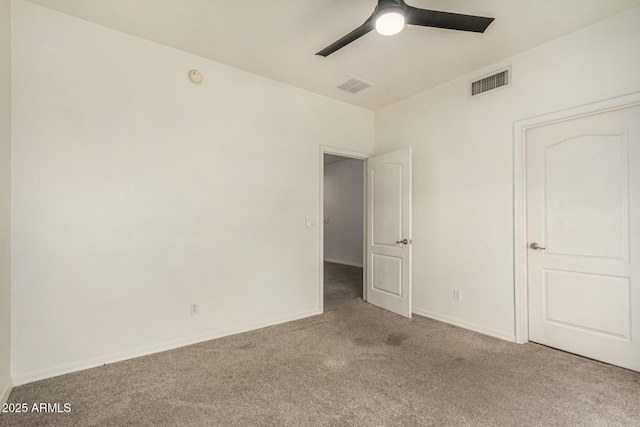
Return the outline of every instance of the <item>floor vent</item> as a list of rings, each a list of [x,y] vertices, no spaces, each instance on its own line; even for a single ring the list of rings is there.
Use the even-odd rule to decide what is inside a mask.
[[[509,86],[511,82],[511,68],[509,67],[497,72],[494,72],[477,80],[470,82],[470,96],[473,97],[491,91]]]
[[[369,87],[373,86],[372,84],[357,78],[353,77],[347,81],[337,87],[342,90],[343,90],[352,94],[355,94]]]

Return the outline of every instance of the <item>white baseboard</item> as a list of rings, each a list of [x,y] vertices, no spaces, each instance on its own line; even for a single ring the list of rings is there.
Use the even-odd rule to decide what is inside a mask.
[[[347,261],[338,260],[336,259],[324,258],[324,261],[327,262],[339,264],[356,267],[363,268],[363,264],[362,263],[358,263]]]
[[[436,320],[466,329],[511,342],[515,342],[515,334],[510,334],[470,322],[435,313],[430,311],[413,307],[412,311],[413,313]]]
[[[0,392],[0,405],[6,403],[12,390],[13,386],[13,384],[11,378],[9,378],[7,384],[4,385]]]
[[[253,323],[240,328],[217,331],[174,340],[130,350],[97,357],[36,371],[17,374],[13,374],[13,384],[17,386],[70,373],[97,367],[139,357],[174,349],[214,339],[251,331],[283,323],[317,315],[322,314],[321,310],[315,309],[315,310]]]

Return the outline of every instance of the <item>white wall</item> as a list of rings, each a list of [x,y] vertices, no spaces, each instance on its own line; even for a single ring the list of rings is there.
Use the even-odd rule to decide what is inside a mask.
[[[11,171],[11,25],[10,2],[6,0],[0,0],[0,404],[7,398],[11,387],[10,366],[10,332],[11,310],[10,257]]]
[[[640,91],[640,8],[575,33],[438,87],[378,111],[375,115],[375,152],[384,152],[400,147],[413,146],[413,303],[415,313],[427,315],[507,339],[514,339],[513,224],[513,125],[515,121],[600,100]],[[467,83],[471,79],[507,65],[513,65],[513,86],[469,101]],[[462,290],[462,302],[453,302],[453,289]]]
[[[13,4],[14,45],[13,78],[13,315],[12,345],[14,382],[20,383],[165,348],[319,313],[319,228],[305,228],[305,214],[319,215],[319,145],[328,145],[363,152],[371,151],[373,140],[373,113],[17,0]],[[203,84],[194,86],[186,77],[192,67],[204,74]],[[189,303],[200,303],[200,315],[189,316]]]
[[[329,164],[324,167],[324,255],[325,261],[341,263],[349,265],[362,266],[363,256],[363,196],[364,164],[362,160],[351,159]]]

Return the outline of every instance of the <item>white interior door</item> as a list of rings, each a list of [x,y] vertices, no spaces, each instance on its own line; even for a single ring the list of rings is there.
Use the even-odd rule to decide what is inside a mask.
[[[375,305],[406,317],[411,317],[411,164],[411,149],[409,148],[367,158],[367,301]]]
[[[640,106],[635,106],[563,121],[527,130],[526,136],[528,267],[529,311],[529,340],[634,370],[640,369]]]

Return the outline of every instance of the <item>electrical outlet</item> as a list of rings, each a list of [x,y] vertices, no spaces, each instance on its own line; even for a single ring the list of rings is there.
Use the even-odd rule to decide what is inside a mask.
[[[199,304],[197,303],[191,303],[190,306],[190,315],[198,315],[199,313]]]
[[[460,302],[462,299],[462,294],[460,290],[454,289],[454,301]]]

